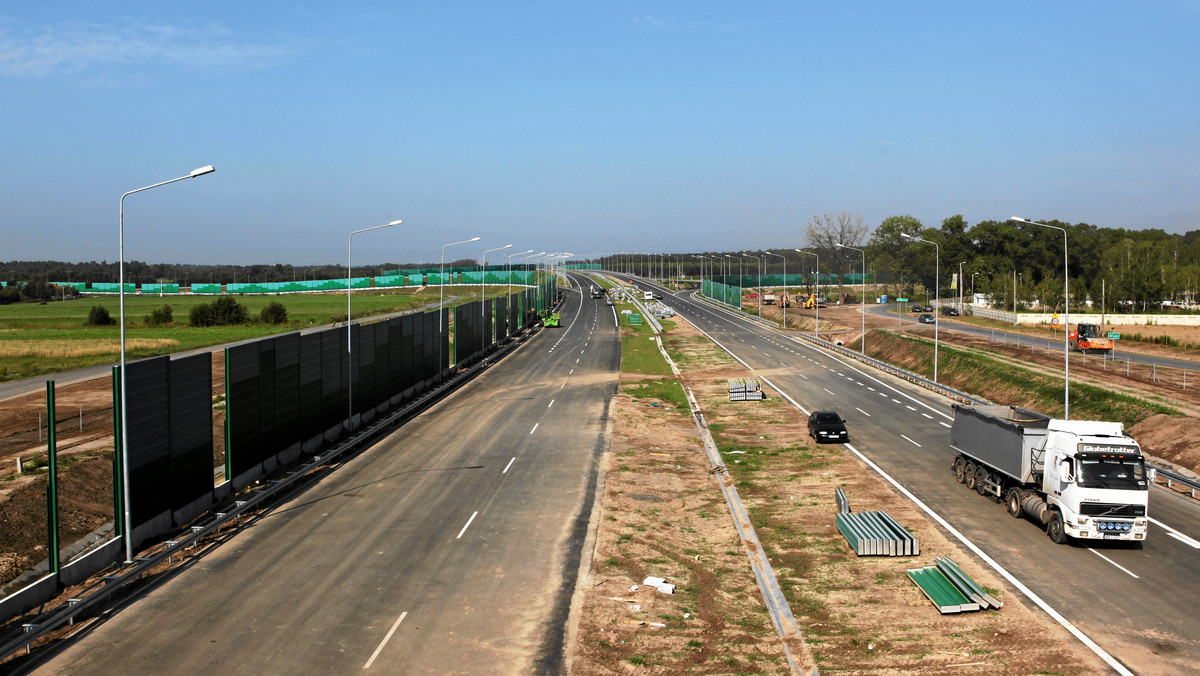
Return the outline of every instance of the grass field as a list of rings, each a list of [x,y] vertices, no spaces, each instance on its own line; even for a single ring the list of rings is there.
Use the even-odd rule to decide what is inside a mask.
[[[267,296],[234,295],[253,319],[251,324],[223,327],[192,327],[186,324],[191,307],[216,300],[214,296],[168,295],[126,295],[127,356],[133,360],[346,321],[346,294],[334,293]],[[119,326],[84,326],[92,306],[104,306],[115,321],[119,316],[119,299],[115,296],[94,296],[42,304],[29,301],[0,307],[0,381],[30,377],[116,361],[119,353]],[[439,287],[414,287],[400,289],[358,290],[352,296],[355,319],[408,310],[439,301]],[[288,309],[288,323],[270,326],[256,321],[263,307],[274,300],[281,303]],[[458,296],[453,305],[479,300],[480,286],[457,286],[445,288],[446,298]],[[164,305],[171,305],[175,322],[169,326],[147,327],[143,318]],[[486,287],[487,298],[505,295],[508,290],[507,285]]]

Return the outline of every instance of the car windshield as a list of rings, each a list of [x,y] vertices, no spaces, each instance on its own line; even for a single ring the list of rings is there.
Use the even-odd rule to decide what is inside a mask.
[[[841,418],[837,413],[831,412],[825,412],[823,413],[817,413],[815,422],[819,424],[836,424],[841,423]]]
[[[1081,487],[1135,490],[1149,490],[1142,458],[1130,458],[1114,457],[1110,455],[1096,456],[1081,455],[1079,459],[1078,483]]]

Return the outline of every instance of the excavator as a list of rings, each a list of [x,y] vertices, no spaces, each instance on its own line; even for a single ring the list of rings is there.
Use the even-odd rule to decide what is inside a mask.
[[[1112,352],[1113,344],[1111,340],[1101,334],[1098,326],[1094,324],[1079,323],[1076,330],[1071,332],[1068,337],[1068,344],[1072,351],[1078,350],[1088,353],[1095,353]]]

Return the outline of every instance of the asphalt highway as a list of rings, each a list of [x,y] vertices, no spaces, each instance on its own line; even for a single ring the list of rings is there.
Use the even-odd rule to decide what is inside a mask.
[[[560,327],[547,329],[473,381],[174,577],[113,615],[43,665],[39,673],[86,674],[138,673],[313,674],[558,673],[562,670],[567,616],[597,487],[597,461],[608,446],[608,407],[616,390],[620,348],[612,309],[580,292],[578,283],[567,294]]]
[[[1062,351],[1064,345],[1063,339],[1051,340],[975,326],[939,317],[939,330],[951,330],[1008,342],[1035,346],[1040,350]],[[1163,367],[1191,370],[1200,370],[1200,362],[1127,352],[1121,349],[1121,341],[1117,340],[1115,348],[1116,357],[1122,360],[1127,359],[1133,363],[1151,364]],[[866,311],[873,315],[895,319],[898,324],[917,324],[916,314],[910,315],[892,312],[893,304],[867,306]],[[1074,353],[1072,357],[1072,363],[1085,357],[1080,353]],[[1091,359],[1100,359],[1100,355],[1093,355]]]
[[[1002,505],[974,493],[956,482],[950,467],[955,453],[949,448],[950,401],[866,366],[826,352],[794,336],[695,299],[691,292],[674,294],[667,289],[635,279],[638,286],[663,292],[665,302],[748,366],[805,413],[832,408],[848,419],[849,451],[860,453],[911,495],[971,542],[1070,624],[1136,673],[1186,673],[1200,663],[1200,617],[1187,609],[1200,594],[1200,512],[1196,503],[1155,486],[1150,497],[1151,530],[1143,549],[1103,543],[1056,545],[1046,536],[1043,527],[1025,518],[1012,519]],[[871,509],[849,496],[855,510]]]

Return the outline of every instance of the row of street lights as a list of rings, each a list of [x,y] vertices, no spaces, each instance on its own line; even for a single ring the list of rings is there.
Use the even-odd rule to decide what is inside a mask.
[[[125,312],[124,199],[130,195],[187,179],[200,177],[214,172],[215,168],[210,165],[194,169],[189,174],[129,191],[122,195],[119,202],[119,276],[118,285],[120,324],[120,396],[120,453],[122,489],[124,544],[127,564],[133,562],[132,523],[130,492],[130,469],[128,445],[127,402],[127,357]],[[353,429],[352,326],[352,246],[354,236],[365,232],[393,227],[404,223],[400,218],[388,223],[352,231],[348,236],[347,260],[347,391],[349,424]],[[477,241],[481,238],[477,236],[470,239],[443,245],[441,258],[439,291],[440,336],[445,337],[445,315],[441,308],[444,303],[444,269],[446,248]],[[486,254],[512,247],[512,244],[487,250],[482,253],[483,282],[486,283]],[[509,255],[507,262],[509,270],[509,293],[511,296],[511,264],[513,256],[525,256],[527,260],[533,249]],[[545,262],[571,256],[568,252],[547,255],[545,251],[532,256],[546,256]],[[444,366],[446,356],[439,351],[439,358]],[[481,287],[481,300],[486,291]],[[444,339],[438,343],[444,345]]]

